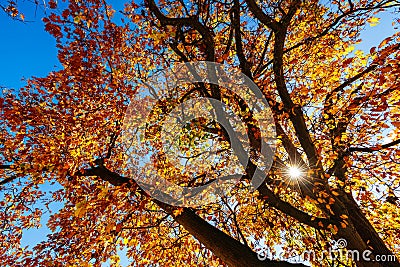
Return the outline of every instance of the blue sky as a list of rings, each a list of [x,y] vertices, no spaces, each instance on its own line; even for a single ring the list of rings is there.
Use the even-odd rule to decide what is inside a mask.
[[[33,76],[45,76],[49,71],[54,70],[57,63],[57,51],[55,45],[55,41],[52,36],[45,32],[43,24],[40,18],[40,12],[38,11],[37,17],[30,16],[34,21],[25,23],[14,21],[3,13],[0,13],[0,36],[2,36],[0,43],[0,49],[1,57],[0,66],[1,70],[0,75],[0,86],[4,86],[17,88],[24,84],[21,79]],[[33,5],[28,5],[32,8],[26,9],[26,12],[30,12],[34,14],[35,10]]]
[[[44,24],[41,19],[45,13],[42,7],[36,8],[34,4],[25,2],[21,4],[22,11],[27,19],[25,23],[13,20],[1,11],[0,14],[0,34],[1,38],[0,45],[0,86],[16,88],[23,86],[25,83],[22,79],[34,76],[39,77],[44,77],[51,71],[60,68],[57,57],[57,52],[55,39],[51,35],[44,31]],[[106,1],[114,6],[118,10],[122,10],[124,1],[119,0],[113,1]],[[64,5],[62,1],[58,2]],[[46,11],[50,13],[51,9]]]
[[[41,19],[44,10],[38,9],[35,17],[35,6],[25,2],[23,10],[29,22],[24,23],[12,20],[3,13],[0,13],[0,36],[2,37],[0,43],[0,70],[0,86],[15,88],[22,87],[25,83],[22,79],[34,76],[41,77],[46,76],[49,72],[60,68],[57,58],[57,52],[54,38],[44,31],[44,25]],[[391,24],[394,15],[390,14],[385,14],[381,19],[380,24],[374,27],[367,26],[366,29],[362,35],[363,43],[356,48],[369,51],[370,47],[378,45],[381,40],[395,32]],[[23,241],[25,245],[34,245],[38,241],[42,240],[49,231],[44,227],[40,229],[31,229],[25,233]],[[117,8],[122,8],[123,1],[115,0]],[[56,210],[58,205],[53,206]]]

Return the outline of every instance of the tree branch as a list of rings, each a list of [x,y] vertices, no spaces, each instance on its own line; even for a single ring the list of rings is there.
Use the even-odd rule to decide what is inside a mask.
[[[275,79],[275,83],[280,97],[286,109],[290,111],[289,113],[289,117],[292,122],[301,145],[303,148],[306,154],[311,167],[314,168],[319,167],[322,171],[322,168],[318,162],[318,158],[317,154],[316,149],[311,138],[306,125],[303,112],[300,106],[294,104],[288,91],[284,75],[283,62],[283,53],[284,45],[286,37],[286,29],[285,29],[275,34],[275,39],[273,57],[273,68]]]
[[[0,169],[3,170],[7,169],[11,169],[11,165],[0,165]]]
[[[258,189],[259,192],[262,199],[271,206],[295,219],[299,222],[317,229],[323,229],[333,222],[326,218],[320,218],[312,216],[307,213],[296,208],[287,202],[282,200],[278,197],[267,187],[264,182]]]
[[[5,180],[0,181],[0,186],[4,185],[16,179],[18,177],[16,176],[12,176],[10,177],[3,179]]]
[[[352,77],[348,79],[344,82],[335,88],[326,95],[324,103],[324,108],[326,109],[331,103],[333,95],[341,91],[345,88],[350,85],[354,82],[361,78],[366,74],[374,70],[378,67],[378,64],[374,63],[372,63],[372,64],[362,71]]]
[[[234,4],[233,11],[231,18],[234,30],[235,42],[236,48],[236,52],[239,60],[240,66],[240,68],[245,75],[252,79],[252,74],[250,70],[250,65],[246,58],[243,50],[243,46],[242,42],[240,24],[240,7],[239,0],[234,0]]]
[[[281,23],[278,22],[273,19],[268,15],[264,13],[260,7],[259,7],[255,1],[256,0],[246,0],[246,2],[250,10],[256,18],[266,26],[271,29],[275,32],[278,32],[281,28],[282,27]]]
[[[154,202],[168,213],[191,234],[223,261],[230,266],[236,267],[249,266],[261,266],[265,267],[274,266],[279,267],[306,266],[302,264],[296,264],[266,259],[265,261],[259,260],[256,253],[251,250],[250,248],[208,223],[199,216],[190,208],[183,208],[182,212],[178,215],[174,217],[174,212],[176,208],[160,201],[153,199]],[[109,170],[103,166],[97,166],[83,171],[77,174],[80,176],[97,176],[115,186],[127,185],[131,185],[137,186],[136,182],[132,179],[127,178]],[[140,189],[142,193],[145,193]]]
[[[170,25],[179,27],[182,26],[190,26],[197,30],[202,36],[207,47],[207,61],[214,61],[215,57],[214,41],[213,36],[213,32],[208,28],[200,22],[198,20],[195,16],[186,17],[182,18],[171,18],[164,15],[157,6],[154,0],[144,0],[147,7],[156,17],[160,22],[162,26]]]
[[[351,147],[347,150],[350,152],[365,152],[370,153],[374,152],[379,151],[382,149],[387,149],[393,146],[400,144],[400,139],[399,139],[392,142],[382,145],[378,145],[374,147]]]

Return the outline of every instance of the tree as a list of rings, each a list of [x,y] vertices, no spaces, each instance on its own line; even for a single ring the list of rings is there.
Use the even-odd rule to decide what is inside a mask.
[[[399,33],[388,37],[367,53],[354,48],[360,41],[360,32],[367,25],[377,24],[379,13],[393,11],[400,6],[398,1],[268,1],[162,1],[146,0],[142,3],[127,2],[124,10],[117,14],[104,0],[71,0],[64,11],[57,10],[55,1],[50,7],[55,11],[43,19],[46,30],[56,38],[62,69],[50,73],[47,77],[30,79],[25,87],[1,97],[2,114],[1,151],[1,218],[2,226],[0,262],[5,266],[99,266],[108,259],[117,267],[120,250],[125,250],[135,266],[294,266],[289,257],[312,251],[318,256],[306,259],[317,266],[399,266],[400,215],[399,211],[399,119],[400,115],[399,64]],[[146,81],[164,68],[173,68],[180,62],[208,61],[221,63],[233,70],[239,70],[258,86],[272,111],[277,135],[276,152],[266,180],[252,193],[248,183],[255,171],[255,162],[261,146],[260,131],[243,99],[221,87],[199,83],[174,88],[174,94],[161,98],[151,112],[156,122],[144,137],[155,146],[159,145],[163,117],[185,98],[205,96],[226,102],[244,121],[252,155],[238,185],[227,194],[211,203],[197,207],[173,206],[158,200],[138,186],[142,164],[133,171],[126,163],[126,154],[122,145],[124,117],[130,102],[136,108],[129,115],[140,118],[142,111],[138,108],[148,100],[141,92],[139,80]],[[209,182],[223,170],[233,142],[222,125],[198,119],[190,122],[191,127],[183,135],[179,148],[197,149],[193,140],[211,139],[224,149],[218,152],[220,160],[205,170],[177,169],[161,156],[149,162],[158,166],[159,174],[184,185],[201,185]],[[20,246],[22,230],[39,227],[41,217],[51,202],[63,202],[63,207],[49,218],[47,225],[53,232],[32,250]],[[322,257],[323,251],[329,249],[331,240],[347,240],[347,251],[370,252],[365,259]],[[284,257],[263,260],[255,253],[261,248],[284,253]],[[291,167],[299,172],[295,175],[286,172]],[[143,151],[135,151],[139,158]]]

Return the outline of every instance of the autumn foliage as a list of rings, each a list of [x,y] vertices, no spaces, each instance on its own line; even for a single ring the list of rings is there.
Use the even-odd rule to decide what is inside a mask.
[[[323,258],[309,260],[315,266],[400,266],[400,203],[400,86],[400,33],[388,36],[368,51],[359,50],[361,30],[378,24],[380,14],[396,11],[400,6],[398,1],[374,0],[322,1],[257,1],[253,0],[213,1],[150,0],[126,3],[124,10],[115,11],[110,4],[100,0],[70,0],[64,9],[59,8],[56,1],[49,1],[49,15],[43,19],[45,29],[57,40],[58,56],[62,68],[42,78],[32,77],[23,88],[6,90],[1,99],[0,174],[0,266],[98,266],[107,261],[113,266],[119,266],[122,250],[131,261],[131,266],[292,266],[289,255],[312,251],[319,255],[329,248],[331,240],[346,239],[348,250],[372,250],[371,260],[383,255],[395,255],[392,261],[370,262]],[[154,199],[136,185],[135,180],[144,175],[139,167],[133,170],[127,166],[125,149],[122,145],[124,116],[128,106],[147,101],[140,91],[141,83],[164,68],[173,67],[177,62],[212,61],[243,72],[259,87],[273,112],[277,136],[275,158],[264,183],[254,193],[248,190],[248,181],[255,172],[251,162],[239,184],[228,194],[207,205],[192,208],[174,207]],[[257,139],[257,129],[241,100],[220,88],[199,84],[180,87],[159,103],[158,120],[182,99],[203,96],[218,98],[236,109],[248,126],[248,135]],[[223,168],[231,153],[220,152],[220,161],[213,167],[176,170],[167,161],[157,160],[160,175],[177,177],[177,173],[189,173],[203,178],[196,183],[204,183]],[[185,133],[192,139],[207,137],[229,151],[230,139],[219,124],[204,124],[200,119]],[[34,247],[23,248],[20,241],[25,230],[40,227],[44,223],[52,232],[45,240]],[[280,253],[282,257],[261,261],[256,253],[265,248]],[[301,176],[294,179],[286,172],[291,165],[301,169]],[[160,128],[154,127],[146,137],[157,144]],[[192,150],[195,145],[186,139],[181,142],[182,149]],[[253,153],[258,153],[260,142],[251,142]],[[62,207],[54,212],[54,203]],[[7,10],[17,16],[18,10]],[[132,116],[141,116],[139,109]],[[47,222],[40,219],[49,216]]]

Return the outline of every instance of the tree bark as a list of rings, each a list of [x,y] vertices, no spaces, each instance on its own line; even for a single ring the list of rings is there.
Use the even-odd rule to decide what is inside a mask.
[[[205,221],[192,210],[188,208],[184,208],[180,215],[174,216],[173,212],[176,208],[157,200],[153,200],[154,202],[168,213],[194,237],[224,262],[230,266],[235,267],[241,267],[246,266],[253,267],[268,267],[266,266],[277,267],[306,266],[302,264],[296,264],[282,261],[270,260],[263,260],[258,259],[257,254],[247,246]],[[97,166],[79,173],[80,176],[97,176],[115,186],[120,186],[125,185],[137,188],[144,194],[147,194],[140,189],[134,180],[129,179],[109,170],[103,166]]]

